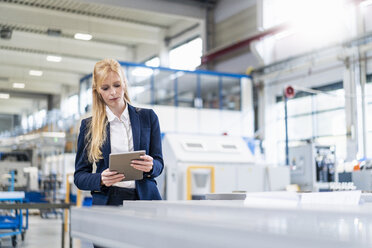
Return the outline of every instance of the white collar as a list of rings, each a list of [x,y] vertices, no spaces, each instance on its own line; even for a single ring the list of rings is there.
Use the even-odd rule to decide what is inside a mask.
[[[119,120],[117,116],[112,112],[110,108],[106,105],[106,115],[109,122],[111,122],[116,119],[118,119]],[[123,112],[120,117],[120,118],[122,121],[126,121],[129,120],[129,114],[128,109],[128,105],[126,102],[126,106]]]

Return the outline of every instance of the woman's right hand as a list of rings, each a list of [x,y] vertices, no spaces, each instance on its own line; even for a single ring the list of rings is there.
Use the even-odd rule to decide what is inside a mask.
[[[107,187],[111,186],[115,183],[122,181],[125,178],[124,174],[119,174],[119,173],[115,171],[110,171],[108,168],[101,173],[101,184],[107,186]]]

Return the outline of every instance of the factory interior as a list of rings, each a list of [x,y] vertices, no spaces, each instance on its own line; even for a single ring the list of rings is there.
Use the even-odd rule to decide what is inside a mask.
[[[110,248],[129,247],[292,247],[356,248],[372,247],[372,0],[60,0],[0,0],[0,247],[38,248],[43,247],[81,248],[104,247]],[[138,200],[125,200],[118,206],[96,204],[100,190],[81,187],[76,172],[84,159],[88,146],[80,148],[84,119],[91,117],[96,106],[93,69],[97,62],[108,58],[119,62],[130,98],[128,104],[144,114],[150,108],[157,117],[160,126],[159,141],[163,165],[154,157],[151,172],[140,172],[140,179],[133,179]],[[141,198],[140,191],[146,181],[159,191],[162,200]],[[102,161],[90,164],[89,175],[98,177],[101,188],[112,189],[103,182]],[[140,151],[135,142],[135,124],[129,111],[134,147],[125,151]],[[154,143],[155,127],[140,127],[144,136],[149,134]],[[107,170],[115,153],[102,157]],[[155,166],[162,165],[159,175],[154,176]]]

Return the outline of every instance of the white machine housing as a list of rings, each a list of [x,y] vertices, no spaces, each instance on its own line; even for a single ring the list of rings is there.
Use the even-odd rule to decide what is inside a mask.
[[[31,167],[31,163],[30,162],[20,161],[0,161],[0,176],[1,174],[0,182],[1,186],[8,186],[10,185],[11,171],[14,171],[14,187],[26,187],[28,182],[28,180],[24,170],[29,167]]]
[[[308,144],[302,145],[294,147],[289,147],[289,161],[291,170],[290,172],[291,184],[295,184],[299,185],[302,191],[313,191],[315,192],[323,190],[329,190],[331,182],[322,182],[317,179],[317,167],[316,163],[317,149],[321,148],[326,149],[327,146],[321,146],[310,143]],[[335,173],[336,177],[334,182],[337,182],[337,173]],[[334,149],[331,145],[328,149]]]
[[[274,180],[270,184],[277,188],[270,190],[275,190],[284,189],[289,182],[289,168],[274,167],[269,171],[265,164],[256,164],[252,153],[245,142],[241,137],[220,136],[206,135],[191,135],[167,133],[164,138],[163,143],[163,152],[166,171],[166,200],[183,200],[187,199],[186,191],[187,187],[187,169],[191,166],[213,166],[215,173],[215,193],[230,193],[236,191],[258,192],[267,190],[265,179]],[[275,176],[268,177],[267,173],[274,173],[275,168],[279,168],[275,173],[279,174],[285,182],[283,187],[282,183],[275,182]],[[195,176],[191,181],[192,193],[201,193],[195,187]],[[204,169],[194,171],[196,176],[205,173]],[[211,180],[207,178],[208,185]]]

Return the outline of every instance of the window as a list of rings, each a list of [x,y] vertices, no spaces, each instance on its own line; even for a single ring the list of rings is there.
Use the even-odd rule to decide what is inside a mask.
[[[91,82],[91,78],[87,79],[86,79],[80,83],[80,103],[79,110],[81,114],[86,113],[88,110],[89,112],[89,106],[93,105],[92,104],[92,93]]]
[[[145,65],[148,66],[155,67],[159,67],[160,65],[160,61],[159,57],[154,57],[144,62]]]
[[[200,38],[196,38],[184,44],[170,50],[169,56],[170,68],[176,69],[187,70],[194,70],[201,64],[202,48],[202,39]]]
[[[31,113],[28,117],[28,126],[29,130],[32,130],[34,127],[34,118],[32,114]]]
[[[62,102],[62,106],[61,108],[63,117],[65,118],[68,117],[79,114],[78,113],[78,96],[77,94],[71,96],[67,99]]]
[[[28,126],[28,119],[26,115],[24,115],[23,114],[21,123],[23,130],[27,130]]]
[[[287,103],[288,119],[288,134],[289,146],[297,146],[309,140],[319,145],[336,145],[336,157],[346,159],[346,128],[345,105],[345,97],[342,82],[332,84],[318,88],[316,89],[325,93],[311,94],[299,91],[293,99],[289,99]],[[284,105],[282,97],[278,97],[276,106],[277,120],[276,129],[279,136],[277,145],[279,150],[284,152],[279,152],[279,162],[284,164],[285,158],[285,122]]]
[[[36,128],[40,128],[45,124],[46,116],[46,110],[44,109],[39,111],[35,113],[34,114],[34,123]]]

